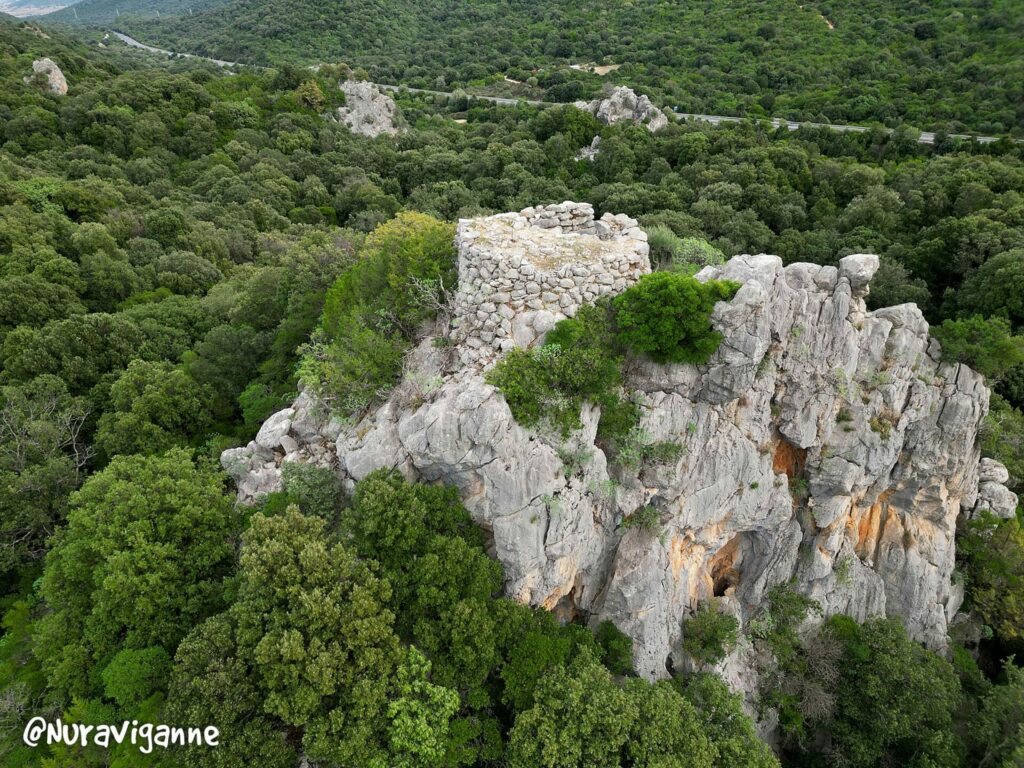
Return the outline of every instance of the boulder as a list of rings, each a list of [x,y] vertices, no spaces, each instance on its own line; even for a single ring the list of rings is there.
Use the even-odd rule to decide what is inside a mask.
[[[381,92],[375,84],[363,81],[346,80],[339,85],[346,98],[346,105],[337,109],[334,115],[337,120],[343,123],[354,132],[365,136],[374,137],[385,134],[395,135],[401,132],[399,111],[391,97]]]
[[[30,84],[36,75],[45,75],[49,90],[53,94],[60,96],[66,95],[68,91],[68,85],[65,77],[59,66],[49,57],[33,61],[33,75],[25,77],[25,82]]]
[[[601,123],[609,125],[624,121],[629,121],[639,124],[644,124],[652,133],[668,125],[668,119],[665,113],[653,104],[646,95],[637,95],[631,88],[620,86],[612,89],[605,98],[589,102],[578,102],[576,106],[592,113]],[[596,154],[597,146],[592,144],[591,148],[593,152],[589,158]]]

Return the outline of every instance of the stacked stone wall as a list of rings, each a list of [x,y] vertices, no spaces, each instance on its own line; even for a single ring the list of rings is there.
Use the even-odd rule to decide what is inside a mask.
[[[635,220],[623,214],[605,214],[596,221],[591,204],[568,202],[528,208],[519,212],[459,221],[457,232],[459,287],[455,302],[454,335],[463,365],[481,367],[491,365],[500,353],[514,347],[527,348],[539,340],[560,320],[575,315],[580,306],[606,295],[620,293],[650,270],[647,237]]]

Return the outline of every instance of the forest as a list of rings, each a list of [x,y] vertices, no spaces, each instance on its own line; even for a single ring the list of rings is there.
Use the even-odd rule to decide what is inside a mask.
[[[878,253],[883,264],[871,287],[870,306],[917,302],[949,357],[979,369],[994,391],[982,448],[1010,468],[1012,489],[1024,492],[1024,147],[1006,140],[986,145],[944,137],[927,147],[908,129],[850,134],[808,129],[791,133],[749,123],[719,128],[674,123],[655,134],[635,125],[606,126],[570,104],[546,109],[396,95],[410,130],[397,137],[363,138],[322,114],[339,102],[340,66],[222,72],[193,61],[158,62],[30,24],[0,20],[0,604],[0,764],[14,766],[295,766],[303,755],[323,766],[851,766],[1012,766],[1024,764],[1024,677],[1014,660],[1024,649],[1024,532],[1018,519],[966,521],[958,539],[958,568],[980,641],[956,637],[949,660],[912,643],[898,620],[831,618],[809,636],[796,629],[816,606],[784,586],[773,591],[754,639],[779,662],[762,704],[781,712],[781,757],[762,743],[739,698],[711,673],[649,683],[632,673],[630,641],[609,623],[591,629],[502,597],[503,573],[455,492],[378,471],[347,495],[330,472],[290,464],[282,492],[241,508],[217,460],[222,450],[250,440],[266,417],[295,398],[300,379],[331,394],[341,415],[356,414],[393,386],[423,309],[412,300],[413,277],[434,278],[454,270],[451,221],[568,199],[636,217],[649,234],[652,258],[665,275],[738,253],[776,253],[786,261],[832,264],[847,253]],[[828,91],[820,78],[843,80],[851,73],[810,64],[773,104],[772,73],[786,62],[742,52],[749,42],[784,56],[772,36],[826,24],[806,7],[804,26],[758,34],[772,3],[745,17],[728,49],[761,74],[721,67],[692,90],[688,63],[657,60],[677,49],[670,34],[716,34],[725,26],[666,23],[627,33],[650,9],[603,15],[614,34],[545,11],[511,38],[479,8],[491,38],[470,51],[465,31],[430,37],[447,26],[443,3],[430,26],[401,15],[401,3],[376,12],[422,34],[424,49],[406,47],[347,18],[343,27],[363,48],[322,36],[338,19],[306,24],[300,7],[284,14],[309,37],[274,36],[273,27],[238,27],[239,39],[219,41],[215,27],[137,23],[149,42],[195,41],[189,49],[262,62],[300,49],[317,58],[338,51],[382,80],[455,84],[533,66],[530,58],[637,56],[616,74],[662,85],[683,107],[808,115],[1008,132],[1021,123],[1019,34],[993,18],[1005,4],[984,3],[957,19],[951,3],[919,4],[890,24],[891,3],[876,15],[877,33],[893,35],[886,54],[921,61],[935,90],[885,75],[886,62],[863,48],[835,55],[835,64],[861,61],[865,89]],[[143,755],[129,746],[28,748],[20,741],[23,722],[37,713],[85,724],[134,720],[220,727],[222,746]],[[711,664],[735,642],[737,627],[711,611],[688,619],[688,653]],[[58,60],[70,84],[67,96],[55,97],[26,75],[41,55]],[[822,11],[841,28],[858,23],[838,4]],[[575,159],[596,134],[603,138],[594,162]],[[988,78],[994,87],[961,89],[958,77]],[[960,34],[978,47],[970,57],[953,40]],[[284,23],[279,3],[263,23]],[[943,40],[965,56],[944,58]]]
[[[111,0],[88,0],[79,12],[82,23],[112,25],[151,45],[250,64],[318,64],[342,58],[352,66],[366,67],[373,81],[442,90],[509,85],[506,78],[525,84],[534,98],[565,102],[592,97],[608,81],[644,88],[657,102],[690,113],[781,117],[807,121],[915,126],[921,130],[1019,135],[1024,121],[1024,19],[1015,0],[868,1],[833,0],[806,4],[785,0],[762,2],[667,2],[656,0],[549,4],[510,0],[464,3],[457,0],[381,2],[351,0],[336,6],[302,0],[287,3],[245,0],[191,4],[163,3],[159,19],[151,7],[128,5],[115,17]],[[593,63],[622,66],[604,77],[569,67]],[[67,9],[53,18],[74,22]]]

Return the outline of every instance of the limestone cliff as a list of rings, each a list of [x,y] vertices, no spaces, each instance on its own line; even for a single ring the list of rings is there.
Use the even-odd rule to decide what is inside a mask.
[[[1000,464],[980,458],[976,437],[990,398],[980,375],[963,365],[944,363],[922,315],[914,304],[868,312],[863,301],[879,261],[872,255],[846,256],[837,267],[783,263],[773,255],[740,256],[699,273],[698,279],[726,278],[743,284],[731,302],[717,304],[711,321],[725,339],[707,365],[662,365],[634,360],[627,383],[642,407],[642,425],[650,441],[671,441],[683,447],[674,462],[630,471],[610,463],[595,440],[599,412],[584,407],[582,430],[569,441],[516,424],[503,398],[481,375],[507,348],[537,344],[553,324],[599,296],[620,292],[649,270],[646,236],[629,217],[608,215],[595,222],[591,207],[569,203],[458,223],[460,291],[455,301],[453,327],[441,322],[435,331],[452,342],[438,347],[428,337],[410,356],[405,380],[385,403],[353,425],[328,416],[309,393],[266,423],[253,443],[222,456],[244,502],[279,486],[282,461],[311,461],[334,468],[350,485],[379,467],[395,467],[411,478],[456,485],[475,520],[490,534],[492,551],[505,567],[508,594],[572,617],[613,621],[634,639],[636,668],[647,677],[665,676],[680,639],[682,618],[699,600],[724,595],[743,621],[753,617],[770,587],[790,580],[831,614],[900,616],[912,636],[939,650],[962,596],[953,576],[956,517],[986,506],[1003,515],[1016,503]],[[622,528],[622,519],[649,505],[657,511],[657,526]],[[567,467],[562,457],[583,457]]]

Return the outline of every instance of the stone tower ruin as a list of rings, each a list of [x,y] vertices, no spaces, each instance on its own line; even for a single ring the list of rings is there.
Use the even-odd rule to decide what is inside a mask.
[[[457,235],[459,288],[455,301],[453,341],[457,342],[462,365],[488,368],[500,353],[513,347],[528,348],[563,318],[574,316],[580,307],[603,296],[622,292],[650,270],[648,239],[635,220],[623,214],[606,214],[596,221],[591,204],[569,202],[528,208],[519,212],[458,221]]]

